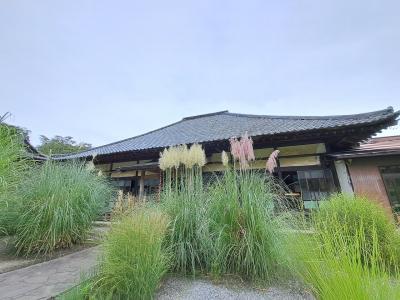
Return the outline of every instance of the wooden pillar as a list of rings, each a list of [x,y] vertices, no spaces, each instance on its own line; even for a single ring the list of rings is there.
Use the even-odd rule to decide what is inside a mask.
[[[334,162],[337,178],[338,176],[339,185],[341,192],[344,193],[351,195],[355,195],[354,194],[353,188],[350,176],[347,169],[346,162],[343,160],[337,160]]]
[[[283,179],[282,174],[280,163],[280,161],[279,157],[280,156],[276,157],[277,169],[278,176],[281,181]],[[272,148],[275,150],[273,151],[277,150],[277,147]]]
[[[140,199],[143,198],[144,194],[144,182],[145,172],[143,169],[140,173],[140,177],[139,192],[139,197]]]

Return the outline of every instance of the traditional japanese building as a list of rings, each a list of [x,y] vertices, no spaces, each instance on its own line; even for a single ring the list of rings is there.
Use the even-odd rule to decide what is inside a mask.
[[[397,119],[400,114],[391,107],[383,110],[359,114],[330,116],[280,116],[240,114],[224,111],[188,117],[167,126],[130,138],[74,154],[59,156],[55,159],[85,159],[90,160],[95,157],[94,162],[97,168],[111,177],[120,189],[140,195],[150,194],[158,190],[160,183],[160,172],[158,164],[159,153],[166,147],[183,144],[201,143],[207,155],[207,163],[203,170],[205,178],[213,172],[223,171],[220,152],[229,150],[229,138],[242,136],[246,131],[253,139],[256,159],[251,168],[263,170],[265,166],[266,160],[274,149],[280,150],[278,167],[275,174],[283,179],[289,187],[293,196],[303,200],[306,208],[315,207],[321,199],[334,191],[352,192],[353,188],[348,173],[346,164],[332,154],[351,149],[387,127],[397,124]]]

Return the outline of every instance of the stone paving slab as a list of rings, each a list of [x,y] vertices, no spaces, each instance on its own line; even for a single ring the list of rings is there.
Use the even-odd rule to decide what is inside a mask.
[[[0,274],[0,300],[28,299],[30,300],[41,299],[46,299],[55,296],[79,283],[83,274],[88,272],[96,266],[97,262],[97,257],[100,251],[100,246],[90,248],[52,260],[13,271]]]

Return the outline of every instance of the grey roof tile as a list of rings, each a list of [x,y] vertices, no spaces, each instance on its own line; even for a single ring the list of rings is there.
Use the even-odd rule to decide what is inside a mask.
[[[350,115],[326,116],[280,116],[254,115],[231,113],[224,111],[208,114],[184,118],[180,121],[153,131],[127,139],[91,149],[75,154],[54,157],[57,159],[66,159],[108,154],[130,151],[137,151],[155,148],[162,148],[174,145],[207,142],[219,140],[224,140],[234,137],[238,137],[247,131],[250,136],[269,135],[334,128],[338,128],[366,124],[394,119],[398,118],[399,112],[394,112],[392,107],[383,110],[360,114]]]

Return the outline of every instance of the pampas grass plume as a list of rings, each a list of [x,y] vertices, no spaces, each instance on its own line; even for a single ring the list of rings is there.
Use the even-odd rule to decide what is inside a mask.
[[[228,167],[229,162],[229,158],[226,152],[224,151],[223,150],[221,154],[221,158],[222,164],[226,167]]]
[[[189,151],[190,152],[191,160],[193,164],[194,165],[198,165],[196,166],[203,167],[206,163],[206,157],[205,152],[200,144],[192,144]]]
[[[240,167],[241,169],[245,169],[249,167],[249,162],[255,160],[255,158],[252,139],[248,136],[247,131],[241,138],[239,141],[237,138],[232,138],[229,140],[231,147],[231,152],[233,157],[235,161],[239,161]]]
[[[169,155],[169,150],[170,149],[166,148],[160,153],[159,163],[160,169],[165,171],[166,170],[169,168],[170,168]]]
[[[266,163],[266,169],[272,174],[274,171],[278,164],[277,162],[278,156],[280,152],[279,150],[274,150],[270,155]]]
[[[204,166],[206,163],[206,158],[205,153],[200,144],[193,144],[189,149],[186,145],[181,145],[170,147],[165,149],[160,153],[159,164],[161,170],[166,170],[172,168],[178,168],[181,164],[188,168],[192,168],[196,165],[200,167]]]

